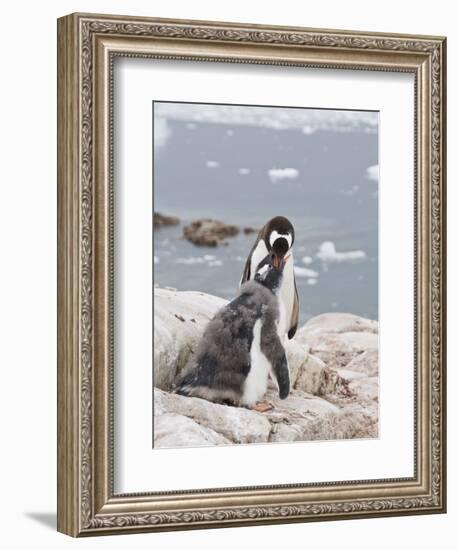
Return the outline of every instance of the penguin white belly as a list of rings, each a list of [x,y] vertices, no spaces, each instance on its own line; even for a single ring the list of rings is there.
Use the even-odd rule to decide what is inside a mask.
[[[279,317],[277,323],[277,333],[282,343],[284,341],[285,335],[288,330],[289,326],[289,320],[287,316],[285,305],[282,300],[279,300]]]
[[[253,338],[250,353],[250,362],[251,360],[250,370],[244,384],[241,404],[247,406],[253,406],[259,401],[263,399],[267,389],[268,375],[272,368],[270,362],[263,353],[261,349],[261,334],[262,322],[260,319],[255,322],[253,329]]]
[[[290,253],[290,257],[286,263],[284,270],[283,278],[280,286],[279,295],[278,293],[279,301],[284,305],[285,321],[285,332],[288,332],[293,311],[295,297],[294,274],[294,261],[292,251]]]

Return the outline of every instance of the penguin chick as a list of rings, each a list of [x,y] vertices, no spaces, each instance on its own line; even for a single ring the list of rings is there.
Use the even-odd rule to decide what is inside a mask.
[[[196,351],[195,359],[175,390],[179,394],[203,398],[217,403],[228,403],[238,406],[254,407],[265,395],[269,373],[277,382],[280,398],[285,400],[290,390],[290,380],[289,369],[283,345],[283,334],[279,334],[280,304],[277,295],[279,290],[286,261],[282,261],[275,268],[273,254],[269,254],[259,263],[253,280],[242,285],[238,297],[218,311],[214,317],[208,324]]]
[[[276,216],[268,221],[261,229],[246,261],[240,284],[253,279],[255,275],[257,265],[268,253],[272,253],[274,266],[278,266],[287,256],[289,259],[284,271],[282,280],[278,295],[280,301],[284,307],[286,318],[285,331],[289,339],[293,338],[297,330],[299,315],[299,301],[294,272],[294,264],[292,247],[295,239],[295,234],[294,227],[288,219],[282,216]]]

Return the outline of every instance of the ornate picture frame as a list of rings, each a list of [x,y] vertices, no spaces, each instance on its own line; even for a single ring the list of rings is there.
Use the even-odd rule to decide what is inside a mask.
[[[397,35],[200,21],[169,20],[139,17],[74,14],[58,19],[58,530],[73,537],[136,532],[252,525],[446,512],[445,358],[446,333],[445,150],[446,39],[442,37]],[[113,241],[112,174],[113,60],[117,57],[169,59],[412,73],[415,79],[415,377],[414,448],[415,476],[409,478],[296,484],[288,486],[269,486],[117,494],[113,490]]]

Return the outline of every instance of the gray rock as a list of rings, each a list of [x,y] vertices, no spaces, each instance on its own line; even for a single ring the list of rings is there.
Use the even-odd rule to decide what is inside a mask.
[[[161,415],[157,415],[154,422],[154,448],[171,448],[184,446],[191,447],[209,446],[230,444],[230,441],[210,428],[201,425],[186,416],[170,413],[166,413]]]
[[[178,225],[180,222],[179,218],[174,216],[165,215],[158,212],[154,212],[153,219],[153,225],[155,229],[158,228],[165,226],[171,226]]]
[[[291,379],[291,392],[287,399],[280,401],[275,383],[271,380],[265,400],[273,405],[273,409],[264,413],[237,407],[232,407],[170,393],[177,379],[190,362],[207,323],[227,301],[199,292],[181,292],[174,289],[155,288],[154,358],[155,447],[194,446],[295,441],[378,437],[378,327],[377,322],[347,314],[325,314],[312,319],[298,331],[294,339],[285,343]]]
[[[243,408],[217,404],[203,399],[183,396],[154,390],[154,398],[161,411],[186,416],[202,426],[209,428],[234,443],[258,443],[267,441],[270,431],[270,423],[262,414]]]
[[[378,333],[378,322],[352,314],[346,313],[325,313],[314,317],[307,322],[299,331],[303,335],[309,335],[315,333],[336,333],[359,332],[369,332]]]
[[[160,288],[154,288],[154,387],[170,390],[175,380],[191,358],[206,325],[220,307],[224,306],[226,301],[211,295],[198,292],[182,292]]]
[[[226,224],[220,221],[203,218],[195,221],[184,227],[183,232],[184,237],[195,245],[200,246],[214,247],[227,244],[226,238],[235,236],[240,232],[240,228],[234,225]]]
[[[378,349],[368,349],[368,350],[360,354],[355,357],[346,365],[346,369],[363,374],[363,375],[372,376],[378,375],[379,369],[379,356]]]
[[[371,351],[366,357],[372,363],[366,368],[373,370],[375,353],[378,349],[378,322],[349,314],[338,314],[334,313],[320,315],[310,320],[296,333],[296,338],[300,343],[308,345],[312,354],[318,357],[329,367],[335,369],[346,368],[358,355]],[[351,370],[363,370],[364,357],[358,364],[357,368]]]

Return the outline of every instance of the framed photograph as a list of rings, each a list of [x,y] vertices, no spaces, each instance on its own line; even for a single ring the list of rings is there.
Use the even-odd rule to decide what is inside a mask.
[[[445,38],[74,13],[58,20],[58,531],[78,536],[444,512],[446,506],[445,409]]]

